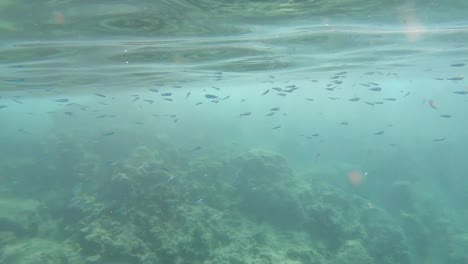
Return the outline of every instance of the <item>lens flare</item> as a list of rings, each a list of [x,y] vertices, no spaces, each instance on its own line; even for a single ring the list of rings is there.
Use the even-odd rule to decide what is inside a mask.
[[[349,183],[353,185],[354,186],[359,186],[362,182],[364,178],[363,174],[359,171],[350,171],[352,172],[348,173],[348,179]]]

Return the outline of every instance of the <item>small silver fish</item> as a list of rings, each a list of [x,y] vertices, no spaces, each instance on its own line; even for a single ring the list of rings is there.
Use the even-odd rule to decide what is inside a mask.
[[[218,96],[210,94],[206,94],[205,97],[205,98],[212,99],[218,98]]]
[[[199,146],[195,147],[195,148],[191,150],[191,152],[195,152],[201,149],[201,148],[202,147]]]
[[[454,77],[448,78],[445,80],[458,81],[462,80],[465,78],[461,76],[458,77]]]
[[[103,136],[110,136],[115,134],[116,133],[112,131],[110,132],[108,132],[101,135]]]
[[[368,90],[375,91],[380,91],[383,89],[379,87],[373,87],[375,88],[371,88]]]

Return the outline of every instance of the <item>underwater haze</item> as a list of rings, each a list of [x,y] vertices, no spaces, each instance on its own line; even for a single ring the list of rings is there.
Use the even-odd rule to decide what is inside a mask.
[[[0,264],[409,264],[468,264],[468,81],[468,0],[265,0],[140,0],[112,1],[0,0]]]

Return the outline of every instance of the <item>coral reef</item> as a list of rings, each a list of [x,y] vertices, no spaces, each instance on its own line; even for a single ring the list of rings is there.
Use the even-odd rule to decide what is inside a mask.
[[[430,203],[421,205],[408,182],[396,182],[387,190],[387,194],[408,201],[404,205],[390,198],[381,200],[381,206],[374,204],[344,184],[337,184],[340,179],[330,172],[325,178],[318,169],[314,174],[298,174],[289,167],[286,159],[278,154],[256,149],[228,159],[214,159],[181,153],[166,143],[153,146],[134,146],[127,155],[110,162],[78,146],[71,148],[83,151],[83,155],[76,155],[63,163],[70,165],[67,179],[60,179],[67,169],[60,164],[46,163],[50,174],[47,179],[64,188],[51,192],[44,184],[37,194],[37,200],[4,197],[0,199],[0,263],[7,263],[98,263],[141,264],[164,263],[200,263],[268,264],[285,263],[329,264],[358,263],[407,264],[416,263],[435,245],[430,237],[435,235],[447,239],[447,247],[439,251],[454,263],[465,263],[467,259],[463,250],[467,240],[464,234],[453,235],[443,217],[434,218]]]

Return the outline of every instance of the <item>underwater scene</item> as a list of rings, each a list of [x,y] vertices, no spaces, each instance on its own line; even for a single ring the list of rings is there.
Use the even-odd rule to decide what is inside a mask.
[[[365,0],[138,0],[115,1],[41,0],[0,0],[0,264],[410,264],[468,264],[468,91],[468,0],[408,0],[399,1]]]

